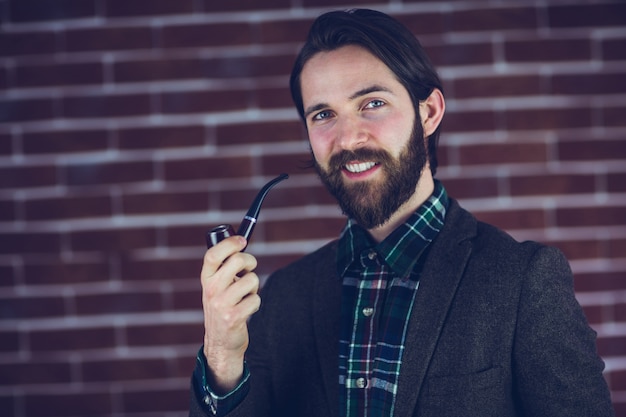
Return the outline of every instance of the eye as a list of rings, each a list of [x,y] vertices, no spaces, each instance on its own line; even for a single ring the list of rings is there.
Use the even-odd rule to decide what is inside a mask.
[[[332,114],[330,111],[326,110],[324,111],[322,111],[313,115],[312,120],[317,121],[324,120],[332,116]]]
[[[375,99],[370,101],[365,105],[365,107],[363,108],[367,109],[376,108],[384,106],[386,104],[383,100]]]

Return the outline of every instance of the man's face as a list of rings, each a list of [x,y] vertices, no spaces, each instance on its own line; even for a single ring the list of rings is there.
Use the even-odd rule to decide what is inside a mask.
[[[382,225],[414,194],[423,169],[427,162],[427,156],[421,124],[414,111],[413,104],[407,91],[385,64],[365,49],[355,46],[347,46],[330,52],[322,52],[315,55],[305,64],[301,76],[301,85],[305,116],[311,148],[319,175],[323,182],[338,201],[344,213],[353,218],[362,226],[369,229]]]

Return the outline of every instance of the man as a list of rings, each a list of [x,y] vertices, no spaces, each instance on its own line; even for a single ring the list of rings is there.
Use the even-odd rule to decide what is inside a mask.
[[[291,84],[293,98],[307,129],[315,166],[325,186],[336,198],[349,221],[338,239],[269,277],[259,300],[255,257],[241,251],[247,243],[240,237],[230,237],[207,251],[201,273],[205,334],[192,381],[191,415],[288,417],[353,416],[569,416],[613,416],[608,390],[602,375],[603,365],[595,350],[595,336],[575,299],[570,268],[559,251],[533,242],[519,243],[501,231],[476,220],[448,196],[442,184],[433,178],[437,168],[436,145],[445,106],[440,80],[414,35],[390,17],[371,10],[327,13],[316,20],[292,71]]]

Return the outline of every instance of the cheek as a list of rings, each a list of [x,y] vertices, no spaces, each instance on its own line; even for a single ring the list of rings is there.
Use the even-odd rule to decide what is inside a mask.
[[[325,135],[318,130],[309,131],[308,138],[309,136],[309,144],[315,158],[319,163],[324,164],[327,159],[329,158],[332,151],[332,141],[329,136]]]

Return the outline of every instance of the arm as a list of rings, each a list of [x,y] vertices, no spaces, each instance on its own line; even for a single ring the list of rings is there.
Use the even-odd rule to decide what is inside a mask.
[[[589,416],[606,417],[614,415],[607,386],[602,374],[604,365],[597,353],[595,343],[596,334],[588,325],[582,309],[575,298],[571,269],[564,257],[557,249],[542,247],[532,257],[527,270],[520,298],[513,358],[516,385],[524,415],[575,416]]]

